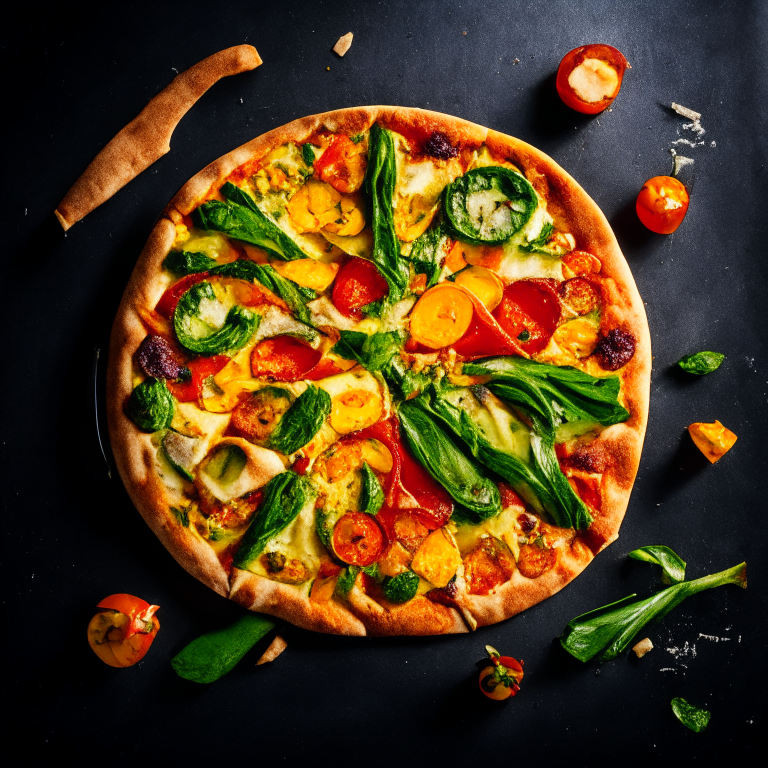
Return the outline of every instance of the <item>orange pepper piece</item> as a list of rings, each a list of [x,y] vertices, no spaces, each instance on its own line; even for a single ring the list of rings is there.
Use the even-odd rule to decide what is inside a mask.
[[[689,434],[696,445],[711,463],[718,461],[736,442],[737,436],[716,420],[714,423],[693,423],[688,428]]]

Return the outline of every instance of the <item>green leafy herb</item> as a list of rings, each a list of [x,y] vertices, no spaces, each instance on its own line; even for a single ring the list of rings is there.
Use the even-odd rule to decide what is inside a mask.
[[[424,274],[427,278],[426,288],[430,288],[438,282],[442,269],[445,253],[445,245],[449,239],[446,234],[444,226],[440,225],[435,228],[426,231],[414,241],[409,257],[414,265],[414,269],[417,274]]]
[[[354,585],[357,575],[360,571],[359,567],[355,566],[350,566],[339,575],[335,589],[335,593],[342,597],[346,597],[349,593]]]
[[[695,732],[702,732],[707,726],[711,718],[711,713],[705,709],[701,709],[690,704],[685,699],[677,697],[672,699],[671,704],[672,710],[674,714],[681,723],[689,729]]]
[[[217,261],[202,253],[182,251],[171,251],[166,257],[163,262],[163,268],[168,270],[177,275],[182,276],[205,271],[217,265]]]
[[[393,304],[403,297],[409,282],[409,271],[406,261],[400,258],[397,238],[395,233],[393,200],[396,177],[396,165],[394,143],[391,132],[374,124],[370,132],[369,154],[365,182],[365,189],[371,202],[372,209],[370,218],[373,232],[373,248],[370,259],[377,267],[389,285],[388,304]]]
[[[362,332],[341,330],[339,340],[330,351],[346,359],[360,361],[363,346],[369,335]]]
[[[362,469],[362,491],[360,499],[360,510],[366,514],[375,515],[377,514],[384,502],[384,491],[378,478],[367,462],[364,462]]]
[[[537,252],[550,254],[546,247],[554,228],[551,222],[546,222],[543,226],[537,238],[519,246],[520,250],[527,252]]]
[[[419,584],[419,578],[417,574],[412,571],[406,571],[393,577],[385,577],[383,584],[383,591],[386,598],[393,603],[404,603],[414,598],[417,592]]]
[[[314,497],[315,491],[310,481],[290,471],[286,471],[273,478],[264,488],[264,495],[257,514],[245,534],[234,560],[234,566],[241,568],[248,569],[263,551],[268,542],[282,531],[299,515],[306,503]]]
[[[670,582],[680,582],[684,581],[686,564],[676,553],[666,546],[654,545],[649,545],[635,550],[629,553],[628,557],[638,560],[659,565]]]
[[[575,657],[585,662],[600,654],[602,660],[613,659],[627,649],[642,628],[653,619],[662,618],[688,597],[698,592],[727,584],[733,584],[746,589],[746,564],[742,563],[727,570],[691,581],[675,584],[644,600],[633,601],[634,594],[616,602],[582,615],[569,622],[560,640],[562,646]]]
[[[329,415],[331,410],[331,397],[325,390],[309,385],[305,391],[299,396],[280,420],[277,426],[270,436],[266,447],[289,456],[308,443],[318,432]]]
[[[200,684],[214,682],[233,669],[236,665],[254,645],[276,626],[275,622],[266,617],[248,612],[230,626],[225,628],[208,632],[190,643],[171,660],[172,667],[180,677]]]
[[[413,400],[402,403],[399,410],[401,430],[412,453],[434,478],[441,483],[455,500],[484,519],[494,516],[502,509],[499,491],[495,483],[481,474],[477,464],[466,456],[419,403]]]
[[[309,143],[302,144],[302,157],[304,161],[307,166],[312,166],[314,162],[315,158],[315,146]]]
[[[175,408],[175,400],[163,381],[151,377],[146,379],[133,389],[127,405],[127,416],[141,430],[147,432],[154,432],[169,427],[173,417]]]
[[[491,166],[472,169],[446,187],[443,198],[443,209],[453,235],[461,241],[477,245],[503,243],[520,230],[533,214],[538,205],[538,199],[532,186],[522,175],[507,168]]]
[[[230,309],[221,328],[215,329],[199,317],[200,303],[204,300],[216,300],[211,282],[203,281],[194,285],[182,295],[174,312],[173,323],[177,338],[184,347],[193,353],[204,356],[210,356],[241,349],[250,339],[257,329],[261,318],[258,314],[247,308],[238,305]]]
[[[181,526],[185,528],[189,526],[189,519],[187,509],[185,508],[170,507],[170,510],[174,517]]]
[[[365,138],[364,133],[359,133],[350,137],[350,140],[355,144],[362,142],[364,138]]]
[[[332,551],[331,540],[334,524],[334,519],[331,514],[327,512],[322,508],[317,507],[315,511],[315,525],[316,533],[327,550]]]
[[[725,358],[725,354],[709,351],[702,351],[697,353],[685,356],[678,361],[678,366],[683,370],[689,373],[697,375],[706,375],[718,369]]]

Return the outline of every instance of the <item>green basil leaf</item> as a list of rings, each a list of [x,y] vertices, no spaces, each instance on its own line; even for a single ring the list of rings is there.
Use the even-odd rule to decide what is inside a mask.
[[[375,515],[377,514],[384,502],[384,491],[378,478],[367,462],[364,462],[362,469],[362,491],[360,499],[360,510],[366,514]]]
[[[725,358],[725,354],[709,351],[703,351],[685,356],[678,361],[678,366],[683,370],[689,373],[697,375],[706,375],[718,369]]]
[[[358,573],[360,572],[360,568],[356,566],[349,566],[339,575],[334,593],[344,598],[346,598],[353,587]]]
[[[216,266],[217,262],[210,257],[202,253],[182,251],[171,251],[164,260],[162,267],[177,275],[182,276],[202,272]]]
[[[299,396],[280,420],[277,426],[270,436],[266,447],[289,456],[308,443],[318,433],[331,411],[331,397],[325,390],[309,385],[305,391]]]
[[[543,226],[541,231],[537,238],[519,246],[520,250],[533,253],[533,252],[544,253],[550,255],[550,251],[547,250],[547,245],[554,229],[553,225],[549,222],[546,222]]]
[[[672,698],[671,705],[673,713],[680,722],[689,729],[695,732],[702,732],[707,726],[711,718],[711,713],[707,710],[690,705],[684,698]]]
[[[315,157],[315,146],[310,143],[306,143],[302,145],[301,153],[302,151],[302,157],[306,165],[311,167],[314,163]]]
[[[442,269],[445,256],[445,246],[449,239],[446,234],[444,226],[438,225],[437,227],[426,231],[414,241],[409,257],[413,264],[416,273],[426,275],[427,279],[426,288],[432,287],[438,282]]]
[[[404,603],[414,598],[417,592],[419,584],[419,578],[417,574],[412,571],[406,571],[393,577],[385,577],[383,584],[383,588],[384,596],[390,601],[394,603]]]
[[[141,430],[147,432],[153,432],[163,429],[167,429],[170,425],[175,411],[175,400],[164,382],[151,377],[146,379],[133,389],[127,405],[127,416]]]
[[[654,545],[644,546],[629,553],[628,557],[638,560],[658,565],[662,568],[664,573],[671,582],[680,582],[684,581],[686,564],[676,553],[666,546]]]

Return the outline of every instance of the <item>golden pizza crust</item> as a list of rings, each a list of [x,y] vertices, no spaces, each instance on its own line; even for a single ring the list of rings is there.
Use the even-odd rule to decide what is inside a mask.
[[[118,469],[138,510],[176,559],[194,576],[246,608],[281,617],[299,626],[321,632],[356,635],[439,634],[459,632],[506,619],[559,591],[582,571],[598,551],[617,538],[639,463],[648,414],[651,360],[650,337],[643,305],[626,261],[604,215],[577,182],[545,154],[516,139],[457,118],[424,110],[384,106],[340,110],[302,118],[265,134],[221,157],[192,178],[169,203],[140,257],[117,314],[111,340],[108,387],[109,427]],[[575,236],[579,249],[591,252],[602,261],[604,307],[601,332],[617,327],[630,331],[638,342],[633,359],[621,371],[624,402],[631,414],[629,421],[606,428],[586,449],[600,454],[605,465],[601,485],[602,511],[594,514],[596,523],[558,549],[558,564],[538,578],[529,580],[519,572],[489,596],[459,594],[459,608],[448,608],[420,596],[403,605],[383,605],[366,595],[358,581],[345,602],[315,603],[309,599],[309,585],[289,586],[234,567],[229,578],[211,548],[194,532],[179,526],[170,510],[174,499],[152,469],[156,452],[148,436],[139,432],[122,411],[132,388],[132,358],[146,331],[136,312],[136,306],[154,307],[164,291],[157,278],[175,235],[175,225],[218,189],[229,174],[245,163],[257,161],[274,147],[290,141],[301,143],[321,129],[352,135],[368,129],[375,120],[397,132],[442,130],[452,143],[473,146],[484,144],[522,169],[538,192],[546,197],[552,217]]]

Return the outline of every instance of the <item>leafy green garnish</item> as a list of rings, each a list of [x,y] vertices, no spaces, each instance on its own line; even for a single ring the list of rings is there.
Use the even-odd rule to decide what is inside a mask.
[[[689,729],[695,732],[702,732],[707,726],[711,718],[711,713],[706,710],[690,705],[684,698],[672,698],[671,705],[674,714],[681,723]]]
[[[315,527],[317,535],[327,550],[332,551],[331,544],[331,540],[333,529],[333,519],[331,515],[322,508],[317,507],[315,511]]]
[[[413,400],[402,403],[399,410],[401,431],[411,452],[427,470],[448,492],[458,502],[484,519],[492,517],[501,510],[501,501],[498,488],[495,483],[482,475],[476,463],[463,454],[422,405]]]
[[[174,517],[181,526],[185,528],[189,526],[189,518],[188,513],[186,508],[170,507],[170,510]]]
[[[376,125],[371,126],[368,162],[364,187],[371,203],[371,214],[370,219],[373,232],[373,247],[370,259],[377,267],[389,286],[387,302],[390,306],[398,301],[404,294],[409,282],[409,270],[406,262],[400,258],[398,242],[395,232],[393,200],[396,177],[396,165],[394,143],[391,132]]]
[[[725,358],[725,354],[709,351],[703,351],[685,356],[678,361],[678,366],[683,370],[689,373],[697,375],[705,375],[717,370]]]
[[[360,571],[359,567],[354,566],[350,566],[339,575],[334,592],[342,597],[346,597],[354,585],[357,575]]]
[[[659,565],[668,579],[675,583],[684,581],[686,564],[676,553],[666,546],[654,545],[644,546],[629,553],[628,557],[638,560]]]
[[[537,238],[519,246],[520,250],[527,252],[531,252],[550,253],[546,250],[546,246],[554,229],[552,223],[546,222],[543,226]]]
[[[173,669],[180,677],[198,683],[212,683],[233,669],[236,665],[254,645],[276,626],[275,622],[268,618],[257,614],[247,613],[230,626],[225,628],[208,632],[185,646],[171,661]]]
[[[384,502],[384,491],[378,478],[367,462],[364,462],[362,469],[362,490],[360,500],[360,511],[372,515],[376,515],[380,509]]]
[[[171,251],[166,257],[163,262],[163,267],[176,275],[183,276],[204,271],[216,266],[217,264],[216,260],[202,253],[182,251]]]
[[[210,282],[204,281],[194,285],[182,295],[174,312],[173,319],[174,330],[179,341],[189,351],[202,356],[211,356],[240,349],[248,342],[257,329],[261,319],[260,315],[247,308],[238,305],[231,308],[228,312],[223,327],[215,329],[199,317],[200,302],[204,300],[214,301],[216,297]]]
[[[650,620],[662,618],[688,597],[698,592],[727,584],[733,584],[746,589],[746,564],[742,563],[727,570],[691,581],[675,584],[644,600],[633,601],[634,594],[616,602],[584,614],[570,621],[560,639],[563,648],[585,663],[599,654],[602,661],[615,658],[629,647],[635,637]]]
[[[360,133],[353,135],[349,139],[355,144],[357,144],[361,142],[365,138],[364,133]]]
[[[290,471],[286,471],[275,476],[265,487],[262,502],[254,519],[243,538],[234,560],[234,566],[246,569],[252,566],[269,541],[283,530],[299,515],[306,503],[314,497],[315,491],[310,481]]]
[[[169,427],[173,417],[175,408],[175,399],[163,381],[151,377],[146,379],[134,388],[130,396],[127,406],[127,416],[141,430],[147,432],[154,432]]]
[[[309,385],[305,391],[299,396],[280,420],[277,426],[270,436],[266,447],[284,454],[289,455],[308,443],[318,432],[329,415],[331,410],[331,397],[325,390]]]
[[[315,146],[310,143],[306,143],[302,145],[302,157],[304,161],[307,166],[312,166],[314,162],[315,158]]]
[[[384,596],[390,601],[394,603],[404,603],[414,598],[417,592],[419,584],[419,578],[417,574],[412,571],[406,571],[393,577],[385,577],[382,587],[383,587]]]
[[[430,288],[438,282],[442,269],[444,257],[444,246],[448,239],[444,226],[440,225],[432,229],[429,229],[416,239],[413,243],[409,258],[413,262],[415,273],[420,274],[425,274],[427,278],[426,288]]]

